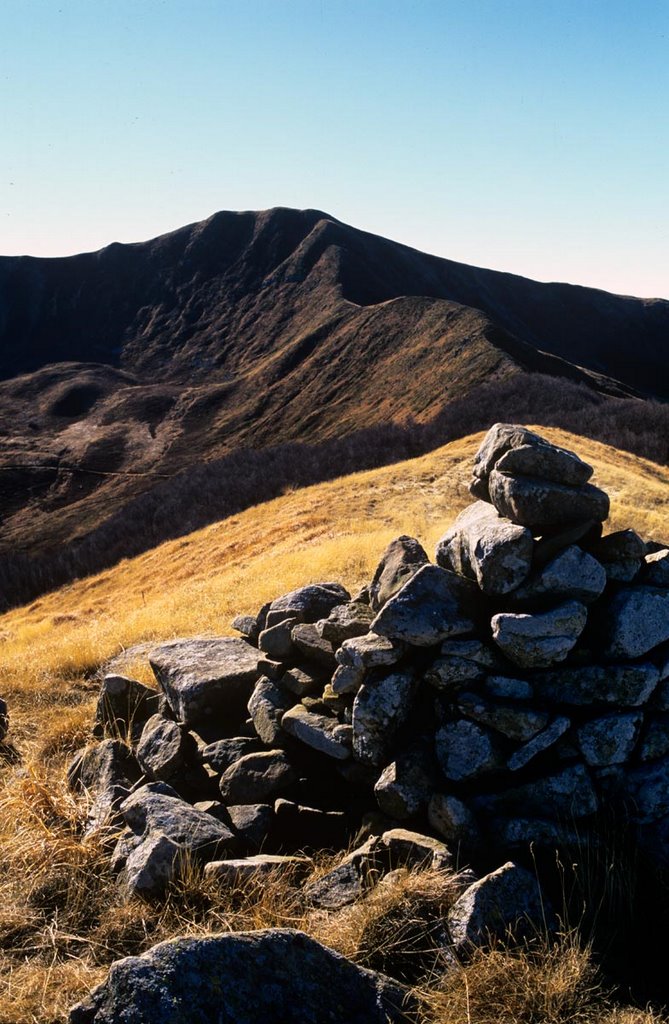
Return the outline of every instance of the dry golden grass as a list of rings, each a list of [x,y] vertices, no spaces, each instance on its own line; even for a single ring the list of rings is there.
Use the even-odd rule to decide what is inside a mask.
[[[162,908],[123,902],[109,873],[100,840],[81,835],[83,812],[64,785],[63,766],[73,750],[87,740],[97,688],[96,672],[112,658],[135,675],[149,680],[143,644],[178,635],[228,633],[234,614],[254,612],[267,600],[308,581],[338,579],[353,590],[369,579],[385,545],[401,532],[418,536],[429,552],[455,516],[470,500],[467,489],[470,464],[482,435],[474,435],[412,461],[290,493],[67,587],[0,617],[0,691],[10,704],[11,740],[21,753],[21,763],[0,763],[0,1024],[31,1024],[63,1020],[66,1009],[105,975],[108,964],[119,956],[140,951],[173,934],[284,925],[304,928],[322,941],[363,962],[370,962],[369,935],[383,936],[383,922],[413,906],[425,881],[407,880],[340,915],[306,914],[296,888],[285,882],[229,893],[217,892],[194,872]],[[600,1024],[657,1024],[661,1019],[645,1012],[612,1010],[595,989],[589,957],[567,941],[558,947],[523,957],[501,952],[478,958],[442,987],[431,985],[426,1015],[431,1024],[489,1024],[493,1021],[562,1024],[570,1020]],[[595,480],[612,495],[611,528],[634,527],[645,537],[669,537],[669,469],[558,430],[546,429],[541,433],[574,450],[596,466]],[[429,899],[445,905],[450,893],[433,889]]]

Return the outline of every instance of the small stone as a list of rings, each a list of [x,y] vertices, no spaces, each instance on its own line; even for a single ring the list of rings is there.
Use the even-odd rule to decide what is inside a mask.
[[[179,872],[180,860],[184,852],[183,848],[167,836],[159,833],[152,833],[129,852],[119,879],[120,886],[127,894],[151,897],[163,895],[169,883],[175,880]]]
[[[548,712],[493,703],[475,694],[462,692],[457,699],[457,705],[462,714],[471,719],[500,733],[512,741],[526,743],[547,725],[549,717]]]
[[[374,791],[380,810],[389,817],[401,821],[414,816],[427,805],[434,788],[435,772],[434,757],[424,742],[419,741],[398,755],[396,759],[384,769],[374,787]]]
[[[493,640],[510,660],[521,667],[534,668],[547,667],[564,659],[575,645],[587,622],[587,609],[580,602],[568,601],[547,612],[535,614],[501,613],[493,616],[491,622]]]
[[[232,764],[246,754],[258,752],[262,747],[258,738],[242,737],[233,737],[220,740],[203,747],[200,753],[200,758],[202,762],[209,765],[218,773],[222,773]]]
[[[366,673],[365,668],[342,665],[338,665],[332,677],[331,686],[332,692],[336,695],[356,693],[362,684]]]
[[[264,628],[268,629],[288,618],[298,623],[313,623],[329,615],[334,607],[350,600],[350,594],[339,583],[330,582],[319,584],[311,584],[294,590],[271,602],[266,614]]]
[[[369,630],[374,614],[369,605],[356,602],[349,603],[336,606],[330,613],[327,619],[323,619],[316,623],[317,629],[321,636],[332,644],[335,649],[341,645],[344,640],[366,634]]]
[[[587,764],[595,767],[626,763],[636,744],[643,719],[642,713],[629,713],[627,714],[611,714],[584,724],[578,730],[578,739],[581,751]]]
[[[390,598],[394,596],[418,569],[429,562],[428,556],[420,543],[414,538],[403,535],[392,541],[386,549],[376,570],[369,588],[369,603],[372,610],[377,613]]]
[[[386,760],[387,752],[397,729],[405,720],[411,708],[413,697],[418,680],[412,671],[396,671],[387,675],[369,679],[360,688],[355,698],[352,715],[354,756],[364,764],[380,765]]]
[[[283,715],[282,728],[288,733],[314,749],[330,757],[340,760],[346,759],[351,756],[350,737],[350,728],[342,732],[339,723],[336,718],[330,718],[320,714],[316,714],[308,710],[301,704],[297,704]]]
[[[298,620],[295,616],[289,616],[262,631],[258,638],[258,646],[265,655],[272,660],[281,661],[290,660],[294,653],[292,637],[292,627],[297,624]]]
[[[266,657],[260,656],[257,665],[259,675],[275,681],[279,681],[286,671],[287,666],[285,662],[276,660]]]
[[[274,747],[281,744],[283,738],[282,721],[285,714],[293,704],[295,698],[290,696],[282,689],[280,685],[265,678],[261,678],[256,685],[248,703],[248,710],[253,722],[254,727],[261,740],[269,746]]]
[[[326,669],[330,673],[334,672],[336,665],[333,646],[331,642],[320,636],[315,625],[311,624],[300,624],[293,627],[292,632],[292,640],[295,646],[307,660]]]
[[[492,697],[516,700],[528,700],[532,699],[534,691],[530,683],[524,680],[497,675],[492,675],[487,678],[485,684],[485,688],[488,694]]]
[[[436,870],[450,870],[453,866],[453,859],[450,851],[444,843],[436,838],[402,828],[394,828],[384,832],[381,837],[379,848],[387,850],[389,859],[388,870],[394,870],[400,867],[419,868],[430,868]]]
[[[647,725],[639,750],[639,757],[641,761],[655,760],[669,755],[669,715],[661,714],[650,720]]]
[[[606,584],[607,576],[605,569],[597,560],[576,545],[571,545],[563,550],[558,556],[533,573],[528,578],[509,598],[514,606],[522,606],[547,599],[555,600],[570,599],[588,604],[597,599],[602,593]]]
[[[662,549],[662,550],[645,555],[644,564],[641,577],[644,584],[656,587],[669,588],[669,549]]]
[[[474,630],[474,622],[470,614],[478,592],[476,586],[453,573],[432,565],[425,565],[385,604],[373,622],[371,629],[377,634],[423,647],[434,645],[449,637],[463,635]]]
[[[263,854],[258,854],[243,858],[209,862],[204,869],[205,876],[227,886],[236,886],[251,880],[261,880],[267,877],[276,877],[287,873],[296,880],[309,874],[315,865],[310,857]]]
[[[634,530],[628,529],[606,535],[589,547],[590,552],[603,566],[609,580],[620,582],[630,582],[635,579],[643,565],[645,553],[645,544]]]
[[[571,720],[563,716],[558,716],[550,724],[516,751],[508,760],[508,769],[515,772],[526,766],[531,760],[551,747],[567,732],[571,725]]]
[[[451,781],[457,782],[473,780],[497,770],[503,766],[503,760],[491,733],[473,722],[461,719],[443,726],[437,732],[435,738],[436,755],[445,778]]]
[[[428,810],[428,820],[432,828],[443,836],[447,843],[453,846],[463,845],[469,847],[477,845],[479,838],[479,831],[475,816],[464,802],[451,794],[434,793],[429,801]]]
[[[155,713],[145,724],[136,752],[137,759],[143,771],[152,779],[167,781],[180,772],[195,755],[195,743],[192,737],[173,721]]]
[[[272,827],[274,815],[273,807],[268,804],[244,804],[227,806],[226,810],[235,833],[246,847],[260,850],[267,840]]]
[[[669,639],[669,590],[646,586],[622,588],[607,601],[601,611],[606,623],[605,655],[609,657],[638,658]]]
[[[370,888],[377,883],[384,870],[388,870],[388,864],[384,865],[380,851],[381,847],[380,836],[373,836],[343,858],[340,864],[332,870],[306,886],[304,891],[309,904],[323,909],[338,910],[355,902]]]
[[[234,618],[231,623],[231,628],[238,632],[253,645],[257,644],[259,632],[258,624],[256,616],[246,615],[239,615]]]
[[[317,670],[309,670],[302,668],[292,668],[285,672],[281,677],[281,687],[300,698],[313,694],[323,689],[323,674]]]
[[[511,592],[523,582],[530,572],[533,552],[533,539],[530,531],[501,517],[491,505],[482,500],[470,506],[457,516],[453,527],[439,540],[436,551],[436,560],[438,565],[477,582],[483,592],[492,595],[502,595]]]
[[[295,781],[296,775],[285,753],[280,749],[247,754],[231,765],[223,774],[220,781],[220,791],[225,804],[253,804],[266,802],[268,797],[273,797]]]

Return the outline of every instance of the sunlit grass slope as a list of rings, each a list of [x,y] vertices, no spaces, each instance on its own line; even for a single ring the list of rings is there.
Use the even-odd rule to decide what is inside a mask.
[[[418,537],[431,555],[436,541],[470,499],[467,487],[472,459],[483,435],[477,433],[416,459],[293,492],[134,558],[98,575],[80,581],[0,617],[1,694],[10,702],[15,730],[22,730],[26,714],[34,733],[36,709],[78,703],[93,683],[85,681],[102,663],[139,642],[207,632],[227,634],[234,614],[254,612],[267,600],[308,581],[335,579],[353,590],[368,580],[386,543],[402,532]],[[669,469],[558,429],[541,428],[542,435],[572,449],[595,466],[594,481],[608,491],[613,502],[609,529],[635,527],[645,538],[669,538]]]

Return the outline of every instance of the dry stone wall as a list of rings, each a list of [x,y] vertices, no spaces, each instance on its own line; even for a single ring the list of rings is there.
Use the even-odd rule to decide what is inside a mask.
[[[595,829],[601,808],[616,807],[654,857],[661,860],[669,827],[669,549],[642,540],[632,529],[602,535],[610,504],[605,492],[591,483],[592,469],[574,453],[554,446],[522,426],[498,424],[488,432],[476,456],[471,490],[475,499],[437,544],[435,563],[415,538],[399,537],[389,545],[369,586],[353,597],[336,581],[309,585],[277,598],[254,615],[233,622],[241,637],[188,638],[159,645],[149,658],[161,692],[115,675],[103,680],[95,730],[101,742],[79,753],[69,772],[72,784],[95,794],[90,824],[106,821],[116,832],[112,861],[122,885],[134,892],[158,892],[170,879],[184,847],[221,879],[260,868],[259,853],[290,858],[292,866],[312,848],[345,848],[356,836],[361,845],[311,897],[325,906],[348,900],[379,850],[407,850],[432,836],[445,858],[491,848],[509,853],[526,844],[553,845]]]

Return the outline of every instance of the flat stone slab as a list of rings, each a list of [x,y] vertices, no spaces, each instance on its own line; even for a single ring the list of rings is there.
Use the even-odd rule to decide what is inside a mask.
[[[345,760],[351,756],[350,736],[348,730],[342,731],[337,719],[309,711],[301,704],[297,704],[283,715],[282,724],[283,730],[312,748],[330,757],[340,760]]]
[[[199,639],[177,639],[158,646],[149,654],[149,662],[176,718],[188,726],[218,716],[224,721],[233,721],[244,710],[258,676],[258,650],[242,638],[218,637]]]
[[[591,704],[606,704],[633,707],[643,705],[653,693],[659,678],[659,670],[649,662],[637,664],[597,665],[561,669],[532,673],[532,681],[537,697],[552,703],[579,706],[587,706]]]
[[[492,595],[504,595],[514,590],[525,580],[530,572],[533,552],[533,539],[530,531],[501,517],[491,505],[483,501],[478,501],[459,514],[450,530],[438,542],[436,550],[436,561],[438,565],[475,581],[484,593]]]
[[[162,834],[192,853],[210,857],[235,848],[236,840],[230,829],[222,822],[211,815],[196,809],[176,795],[169,795],[170,789],[160,783],[144,785],[121,804],[121,812],[127,825],[138,835]]]
[[[547,528],[592,520],[599,522],[607,519],[609,512],[609,498],[605,492],[590,484],[574,487],[526,476],[513,476],[494,470],[488,479],[488,487],[492,503],[499,513],[513,522],[537,531]]]
[[[546,727],[550,715],[545,711],[511,705],[494,703],[477,694],[466,692],[460,694],[457,699],[457,706],[464,716],[503,735],[512,741],[525,743]]]
[[[371,631],[394,640],[398,640],[418,646],[432,646],[449,637],[464,635],[474,630],[474,621],[470,614],[478,589],[475,585],[448,571],[433,565],[426,565],[419,569],[409,580],[384,606],[371,624]]]
[[[212,861],[205,865],[204,871],[205,877],[233,886],[249,880],[280,874],[288,873],[297,877],[304,877],[310,873],[314,866],[314,861],[310,857],[258,854],[243,858],[236,858],[220,861]]]
[[[524,767],[537,756],[552,747],[568,730],[571,726],[571,720],[565,716],[558,716],[545,728],[521,747],[509,758],[508,767],[510,771],[518,771]]]

